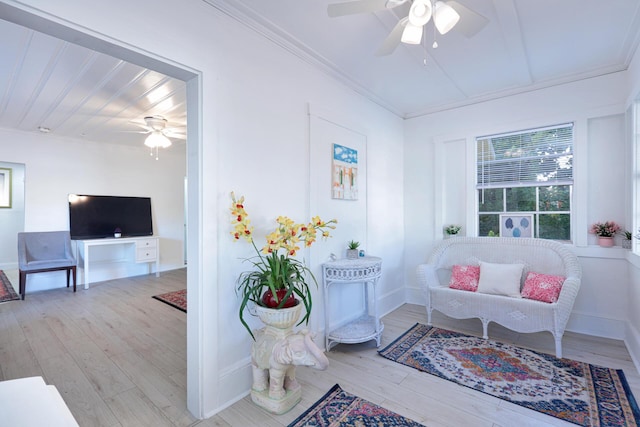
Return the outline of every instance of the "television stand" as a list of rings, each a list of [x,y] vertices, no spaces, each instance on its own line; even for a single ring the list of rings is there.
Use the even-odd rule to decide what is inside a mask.
[[[90,256],[91,248],[94,247],[112,245],[124,245],[133,247],[134,259],[136,263],[149,263],[149,273],[151,273],[151,265],[155,262],[155,271],[156,277],[159,277],[159,237],[146,237],[101,238],[103,239],[76,240],[75,255],[79,265],[82,265],[84,280],[84,289],[89,289]],[[82,259],[82,264],[79,263]]]

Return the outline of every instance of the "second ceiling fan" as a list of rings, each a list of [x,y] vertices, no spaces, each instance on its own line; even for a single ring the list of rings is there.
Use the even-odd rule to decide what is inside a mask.
[[[466,36],[471,37],[480,31],[488,23],[488,19],[456,1],[408,0],[356,0],[340,3],[329,4],[327,9],[329,17],[335,17],[360,13],[370,13],[410,4],[408,14],[399,21],[381,45],[376,54],[380,56],[392,54],[400,42],[408,44],[421,44],[425,25],[433,18],[434,25],[440,34],[445,34],[454,28]],[[438,46],[434,40],[434,47]]]

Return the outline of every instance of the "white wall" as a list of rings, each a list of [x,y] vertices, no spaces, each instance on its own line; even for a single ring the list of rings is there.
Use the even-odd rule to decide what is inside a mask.
[[[613,220],[625,224],[625,126],[624,113],[628,87],[624,72],[549,88],[407,120],[405,135],[405,259],[408,300],[423,304],[423,297],[415,282],[415,267],[426,259],[435,241],[442,238],[442,225],[462,221],[468,235],[476,232],[475,174],[468,172],[475,170],[474,143],[477,136],[570,122],[575,122],[575,130],[573,246],[582,263],[584,272],[581,288],[568,329],[596,335],[623,338],[627,313],[628,277],[625,258],[626,252],[620,248],[604,249],[595,246],[595,238],[587,233],[589,225],[596,221]]]
[[[156,58],[164,58],[199,73],[200,87],[197,116],[201,119],[200,135],[189,142],[190,146],[198,146],[199,158],[191,161],[201,169],[189,172],[190,183],[198,183],[200,211],[196,213],[200,227],[197,245],[200,253],[196,263],[188,263],[194,281],[189,281],[188,345],[189,375],[189,403],[196,416],[208,416],[248,392],[250,384],[248,361],[250,339],[237,319],[238,300],[234,292],[235,278],[244,267],[238,259],[251,253],[246,245],[234,244],[229,235],[229,192],[233,190],[246,196],[255,222],[266,223],[282,213],[301,220],[309,217],[309,132],[308,103],[320,107],[359,129],[367,137],[368,187],[368,252],[384,258],[384,273],[380,293],[391,301],[384,309],[391,310],[394,302],[401,303],[396,291],[404,286],[403,267],[403,121],[331,79],[312,66],[199,0],[167,0],[159,7],[151,0],[136,1],[114,0],[106,7],[88,8],[83,0],[52,2],[46,0],[7,2],[27,9],[86,32],[88,28],[100,38],[112,38],[120,46],[123,41],[139,52],[147,52]],[[320,317],[310,328],[321,328]],[[158,28],[173,28],[170,32],[157,31]]]
[[[183,258],[184,191],[183,184],[186,170],[185,149],[177,147],[161,152],[158,162],[150,154],[140,141],[140,147],[128,147],[114,144],[106,145],[89,141],[61,139],[54,134],[29,133],[0,128],[0,159],[25,164],[25,188],[24,231],[69,230],[68,193],[84,194],[151,197],[154,226],[154,235],[160,237],[161,271],[179,268],[184,265]],[[135,264],[132,259],[130,263],[111,264],[107,262],[92,267],[90,281],[96,281],[147,273],[147,264]],[[28,275],[27,292],[67,286],[63,271]],[[111,257],[105,254],[105,261]],[[12,268],[17,268],[17,260]]]
[[[627,72],[627,83],[628,87],[627,96],[627,115],[628,123],[626,139],[626,148],[625,152],[628,157],[626,164],[627,178],[629,184],[627,189],[630,201],[627,207],[627,218],[635,225],[628,228],[636,234],[639,232],[640,222],[640,181],[638,175],[633,173],[634,167],[640,167],[640,109],[634,109],[634,105],[640,101],[640,54],[636,53]],[[628,263],[629,289],[627,296],[627,303],[628,321],[625,340],[626,344],[637,367],[640,367],[640,312],[638,308],[640,304],[640,256],[636,253],[627,253]],[[636,251],[640,242],[635,240]],[[635,129],[632,125],[634,119],[635,115]]]
[[[25,169],[24,164],[0,161],[0,168],[6,168],[11,169],[11,208],[0,208],[0,270],[4,270],[16,268],[17,262],[17,233],[24,230],[24,189]]]

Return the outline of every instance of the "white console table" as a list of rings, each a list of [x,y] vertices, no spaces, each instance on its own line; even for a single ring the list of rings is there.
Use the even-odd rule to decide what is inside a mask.
[[[342,259],[322,264],[325,314],[325,347],[328,352],[332,345],[339,343],[360,343],[375,339],[379,348],[381,336],[384,326],[379,317],[377,307],[376,286],[382,273],[382,258],[369,256],[356,259]],[[330,289],[332,285],[358,282],[363,284],[364,292],[365,312],[362,316],[350,322],[330,331],[329,309],[330,305]],[[372,290],[369,296],[369,286]]]
[[[85,240],[75,240],[76,244],[76,260],[82,261],[84,280],[84,288],[88,290],[89,286],[90,252],[91,247],[114,245],[125,245],[134,247],[134,259],[136,263],[149,263],[149,273],[151,273],[151,264],[155,262],[155,271],[156,277],[159,277],[159,237],[133,237],[125,238],[109,238]]]

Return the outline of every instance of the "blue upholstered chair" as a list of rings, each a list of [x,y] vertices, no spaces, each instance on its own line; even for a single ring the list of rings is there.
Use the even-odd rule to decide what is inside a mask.
[[[67,274],[67,287],[69,287],[70,276],[71,272],[73,276],[73,291],[76,292],[76,260],[72,251],[70,235],[69,231],[52,231],[50,232],[22,232],[18,233],[19,288],[22,300],[25,300],[26,286],[26,278],[27,274],[60,270],[66,270]]]

